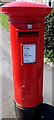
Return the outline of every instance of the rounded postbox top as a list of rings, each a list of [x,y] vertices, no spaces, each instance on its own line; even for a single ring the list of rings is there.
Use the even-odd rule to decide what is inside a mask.
[[[44,7],[44,8],[49,6],[46,6],[46,5],[33,2],[24,2],[20,1],[18,2],[14,2],[8,3],[2,6],[3,8],[6,7],[4,8],[9,7]]]
[[[27,2],[17,1],[19,2],[14,2],[8,3],[2,6],[1,7],[0,9],[2,13],[3,13],[9,16],[9,20],[13,22],[17,22],[18,20],[18,22],[22,20],[23,23],[23,18],[25,22],[27,20],[28,22],[28,19],[33,20],[31,19],[42,18],[46,16],[51,12],[52,8],[51,8],[48,6],[34,2]],[[17,20],[16,21],[16,19],[17,19]]]

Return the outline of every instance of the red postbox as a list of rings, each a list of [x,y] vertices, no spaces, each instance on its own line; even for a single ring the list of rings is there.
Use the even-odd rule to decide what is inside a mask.
[[[12,61],[13,71],[14,89],[14,99],[16,106],[20,109],[25,110],[27,111],[32,109],[38,105],[43,101],[43,64],[44,46],[44,23],[45,19],[44,17],[48,15],[51,11],[51,8],[45,5],[36,3],[26,2],[13,2],[2,6],[1,9],[1,11],[5,14],[9,16],[10,28],[10,35],[12,55]]]

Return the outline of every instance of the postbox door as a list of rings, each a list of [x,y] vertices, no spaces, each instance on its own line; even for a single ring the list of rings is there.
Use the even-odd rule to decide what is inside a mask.
[[[39,64],[42,64],[40,63],[41,59],[40,42],[40,30],[34,30],[32,31],[28,30],[30,31],[24,30],[26,31],[22,30],[24,31],[18,31],[18,64],[19,62],[18,66],[18,70],[19,72],[17,84],[18,84],[16,89],[17,89],[15,95],[17,103],[19,103],[21,106],[28,107],[34,106],[38,104],[42,101],[42,72],[41,67],[43,66]],[[17,94],[18,92],[18,96]]]

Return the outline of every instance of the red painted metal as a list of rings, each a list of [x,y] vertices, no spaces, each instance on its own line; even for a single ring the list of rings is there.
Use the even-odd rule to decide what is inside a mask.
[[[10,32],[11,42],[12,58],[13,73],[14,85],[14,99],[17,104],[22,107],[33,107],[39,104],[43,99],[43,64],[44,48],[44,17],[51,12],[51,8],[45,5],[35,3],[23,2],[12,2],[7,4],[2,7],[1,6],[1,11],[9,16],[10,26]],[[23,63],[23,45],[29,45],[31,44],[35,44],[36,46],[36,61],[33,63]],[[27,26],[28,24],[32,24],[32,29],[28,29]]]
[[[47,15],[51,12],[51,8],[45,5],[36,3],[26,2],[12,2],[10,3],[9,3],[5,5],[2,6],[1,11],[7,15],[9,16],[9,21],[11,21],[15,23],[23,23],[28,22],[26,23],[32,22],[36,22],[37,19],[37,21],[41,19],[39,18],[43,19],[42,18]]]
[[[42,23],[37,23],[39,24],[41,28],[30,30],[19,30],[18,27],[16,31],[15,25],[14,26],[11,22],[10,24],[11,40],[12,54],[13,70],[14,86],[14,96],[15,94],[14,98],[18,105],[22,106],[23,107],[32,107],[37,105],[41,102],[43,97],[42,93],[44,92],[42,92],[43,86],[43,57],[44,43],[43,38],[44,40],[43,36],[44,30],[44,24]],[[36,62],[34,63],[32,63],[24,64],[23,61],[22,53],[23,55],[22,46],[23,45],[25,44],[36,44],[36,57],[37,55]],[[24,24],[22,24],[22,27],[24,27]],[[18,24],[16,25],[17,27],[18,25]],[[41,38],[40,36],[41,34]]]

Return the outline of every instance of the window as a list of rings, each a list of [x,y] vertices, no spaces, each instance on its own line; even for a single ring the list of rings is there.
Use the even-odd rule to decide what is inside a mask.
[[[54,7],[54,0],[52,0],[51,7]]]
[[[51,8],[51,0],[49,0],[49,5]]]

